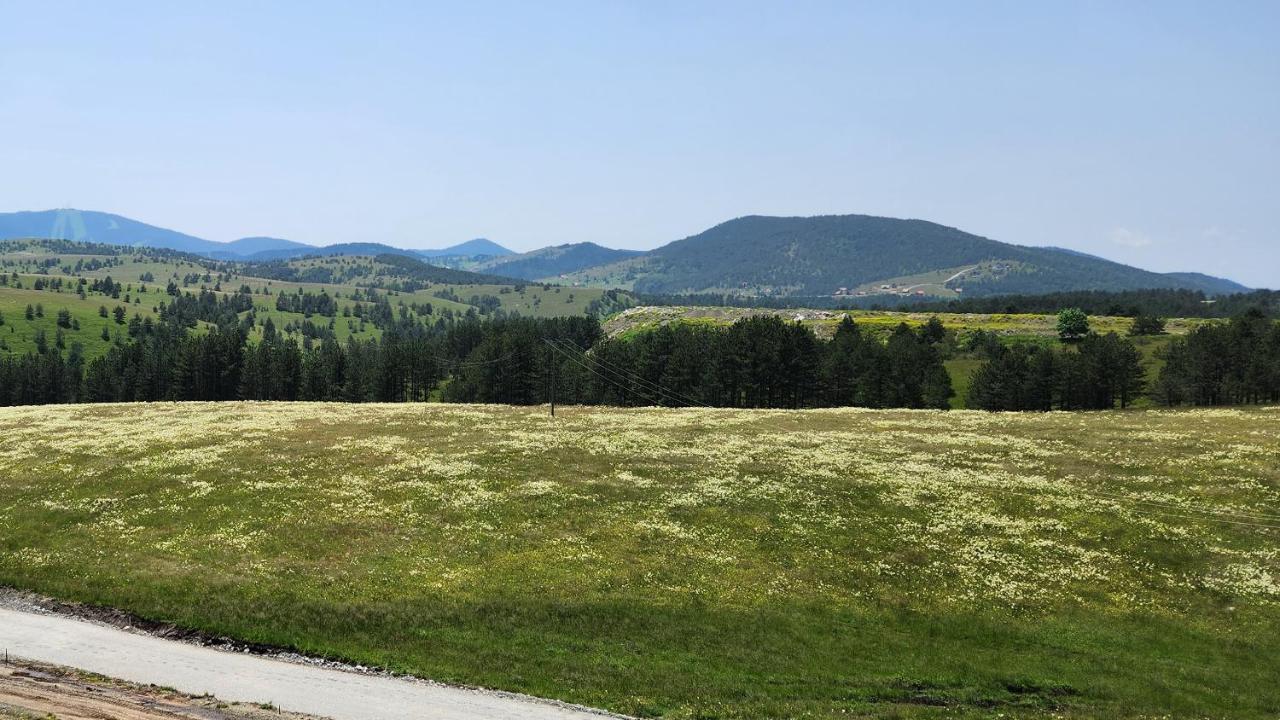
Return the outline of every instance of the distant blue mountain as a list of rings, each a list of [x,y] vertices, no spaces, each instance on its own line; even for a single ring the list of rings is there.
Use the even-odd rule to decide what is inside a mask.
[[[515,254],[509,250],[488,240],[478,239],[441,249],[421,250],[399,248],[380,243],[344,243],[319,247],[296,244],[289,247],[274,248],[243,255],[242,258],[255,261],[284,259],[305,256],[360,255],[372,255],[387,254],[429,259],[450,257],[485,258]]]
[[[417,250],[417,254],[423,257],[468,256],[466,257],[497,257],[517,254],[510,250],[485,238],[478,238],[439,250]]]
[[[314,250],[313,246],[289,240],[269,237],[246,237],[222,245],[223,249],[202,253],[209,257],[224,260],[240,260],[258,253],[298,250]]]
[[[588,242],[583,242],[543,248],[526,253],[494,257],[477,264],[475,268],[498,273],[506,276],[532,280],[549,278],[642,255],[642,251],[612,249]]]
[[[226,244],[228,250],[239,255],[250,255],[254,253],[272,250],[293,249],[306,249],[314,247],[304,243],[278,238],[257,236],[242,238]]]
[[[215,242],[171,230],[150,225],[109,213],[68,209],[0,213],[0,239],[27,237],[61,239],[131,246],[157,247],[202,254],[224,250],[228,244]]]
[[[379,243],[342,243],[320,247],[304,245],[265,250],[241,256],[239,259],[254,261],[280,260],[306,256],[364,255],[376,255],[387,254],[417,257],[416,251],[402,249]]]
[[[226,260],[279,260],[308,255],[391,255],[435,261],[437,265],[466,265],[503,275],[539,279],[574,273],[608,277],[626,274],[637,291],[675,294],[729,288],[786,288],[796,294],[825,294],[833,288],[998,260],[1011,262],[1014,269],[1002,277],[965,281],[965,295],[1022,293],[1027,294],[1086,289],[1188,288],[1215,295],[1246,291],[1245,285],[1199,273],[1153,273],[1069,249],[1019,246],[994,241],[930,222],[854,215],[793,218],[752,216],[739,218],[646,253],[610,249],[590,243],[557,246],[519,255],[487,239],[476,239],[438,250],[403,249],[376,242],[345,243],[321,247],[272,237],[249,237],[224,244],[103,212],[60,209],[0,214],[0,239],[35,237],[171,249]]]
[[[510,250],[487,239],[475,239],[440,250],[410,250],[377,243],[346,243],[320,247],[285,239],[259,236],[242,238],[231,242],[217,242],[146,224],[121,216],[104,212],[69,209],[0,213],[0,239],[19,238],[50,238],[94,242],[117,245],[173,249],[223,260],[275,260],[310,255],[363,255],[394,254],[412,257],[495,257],[515,254]]]

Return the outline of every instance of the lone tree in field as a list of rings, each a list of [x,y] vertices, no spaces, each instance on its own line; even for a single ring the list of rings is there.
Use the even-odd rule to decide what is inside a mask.
[[[1064,342],[1076,342],[1089,334],[1089,323],[1087,314],[1079,308],[1068,308],[1062,310],[1058,313],[1057,329],[1060,339]]]
[[[1164,319],[1150,315],[1140,315],[1135,317],[1129,331],[1129,336],[1147,336],[1162,335],[1166,333],[1165,328],[1166,323]]]

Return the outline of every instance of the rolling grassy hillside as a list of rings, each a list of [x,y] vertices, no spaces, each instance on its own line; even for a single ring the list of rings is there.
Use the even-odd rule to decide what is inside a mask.
[[[183,404],[0,408],[0,583],[125,610],[178,625],[448,680],[533,693],[645,716],[680,718],[840,717],[1273,718],[1280,708],[1272,658],[1280,656],[1280,465],[1280,412],[1273,410],[1008,414],[841,410],[765,411],[565,408],[554,421],[541,409],[487,405]]]
[[[779,295],[831,295],[841,288],[874,287],[905,278],[980,265],[983,271],[976,277],[963,276],[944,284],[934,280],[920,285],[932,295],[947,295],[947,289],[962,288],[966,295],[1099,289],[1170,288],[1204,289],[1213,279],[1158,274],[1080,253],[1051,248],[1026,247],[999,242],[931,222],[856,215],[806,217],[743,216],[640,256],[580,271],[570,278],[585,284],[629,288],[640,292],[670,294],[707,292]],[[1218,292],[1231,292],[1236,284],[1223,282]],[[942,293],[931,285],[942,284]]]
[[[56,343],[58,310],[67,310],[78,327],[63,328],[65,351],[78,342],[88,360],[105,352],[111,343],[127,341],[127,326],[116,322],[112,313],[117,305],[126,308],[126,318],[156,316],[160,304],[171,300],[165,288],[172,281],[183,294],[208,290],[224,296],[246,286],[252,291],[259,326],[269,318],[277,328],[303,342],[299,326],[305,321],[331,327],[337,339],[378,337],[380,329],[347,314],[356,305],[353,296],[365,286],[413,281],[413,291],[382,291],[397,312],[403,306],[409,317],[433,321],[447,312],[458,315],[495,309],[536,317],[585,314],[592,302],[604,296],[600,289],[562,287],[530,283],[428,265],[416,259],[402,256],[350,256],[282,261],[269,265],[219,262],[191,256],[96,246],[76,246],[66,253],[48,241],[0,241],[0,270],[7,278],[0,288],[0,353],[24,353],[36,350],[36,336],[42,329],[50,348]],[[326,293],[336,299],[337,316],[331,317],[276,310],[278,293]],[[117,299],[88,289],[82,299],[77,291],[81,277],[89,284],[108,277],[122,286]],[[256,276],[254,272],[292,272],[286,279]],[[25,319],[26,305],[39,306],[42,314]],[[36,289],[37,284],[60,280],[61,288]],[[312,282],[314,276],[343,278],[336,282]],[[104,306],[109,314],[105,318],[99,313]],[[101,338],[105,326],[109,339]]]
[[[90,248],[78,248],[80,253],[55,252],[48,242],[0,243],[0,269],[9,279],[17,271],[18,283],[0,286],[0,352],[19,354],[36,351],[41,331],[48,347],[55,347],[61,329],[64,352],[79,344],[87,360],[102,354],[114,343],[128,342],[128,320],[156,316],[160,305],[170,300],[164,288],[172,280],[181,292],[229,294],[247,286],[252,293],[256,323],[252,337],[260,337],[266,321],[302,344],[304,322],[328,329],[338,341],[379,337],[380,327],[352,315],[362,287],[381,287],[396,313],[432,323],[445,316],[497,310],[534,318],[586,314],[604,294],[599,288],[566,287],[523,282],[428,265],[405,256],[347,256],[284,260],[266,264],[211,262],[195,256],[152,255],[137,250],[116,256],[86,254]],[[850,315],[869,333],[885,336],[901,321],[917,327],[936,315],[960,342],[976,329],[996,333],[1007,342],[1054,342],[1057,320],[1051,315],[930,313],[851,311]],[[727,324],[751,314],[775,314],[811,325],[820,337],[829,337],[844,311],[788,310],[711,307],[635,307],[609,317],[603,328],[612,336],[639,333],[671,322]],[[338,309],[333,317],[277,309],[278,293],[330,294]],[[952,406],[963,407],[969,378],[978,364],[976,356],[958,353],[946,363],[957,393]],[[122,286],[117,299],[89,290],[82,299],[77,292],[80,277],[89,282],[111,277]],[[1157,351],[1168,342],[1167,336],[1140,343],[1151,381],[1160,367]],[[1090,320],[1095,331],[1126,333],[1131,322],[1130,318],[1097,316]],[[1169,319],[1168,331],[1176,336],[1215,319]],[[109,259],[113,265],[74,272],[74,265]],[[60,309],[70,312],[73,326],[59,329],[56,318]],[[62,280],[62,288],[35,289],[38,281]],[[125,323],[117,322],[112,312],[118,305],[127,309]],[[28,304],[41,311],[28,320],[24,314]],[[623,309],[629,297],[604,309]]]

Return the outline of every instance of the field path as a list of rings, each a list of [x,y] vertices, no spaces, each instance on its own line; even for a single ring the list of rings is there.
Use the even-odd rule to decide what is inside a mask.
[[[432,683],[318,667],[249,654],[231,652],[134,633],[69,617],[0,608],[0,649],[18,657],[80,669],[127,681],[171,687],[190,694],[210,693],[225,701],[268,702],[285,710],[329,717],[338,720],[392,720],[399,719],[468,720],[510,718],[537,720],[597,720],[612,716],[523,696],[446,686]]]

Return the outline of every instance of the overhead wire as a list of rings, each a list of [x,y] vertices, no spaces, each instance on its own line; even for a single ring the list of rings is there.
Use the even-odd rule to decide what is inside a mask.
[[[564,357],[585,370],[618,387],[627,392],[635,392],[650,400],[655,400],[658,405],[662,405],[661,398],[639,390],[630,387],[625,384],[598,371],[587,364],[566,350],[548,341],[548,345],[557,351]]]
[[[591,370],[594,374],[607,380],[615,386],[629,393],[639,394],[647,399],[656,401],[658,405],[663,405],[665,400],[675,400],[674,395],[661,388],[648,387],[643,385],[639,388],[633,387],[629,379],[622,375],[616,370],[606,366],[594,358],[590,358],[584,354],[575,354],[562,345],[552,340],[547,340],[549,344],[563,356],[572,360],[581,367]],[[607,376],[603,373],[609,373],[612,377]]]
[[[584,357],[589,357],[591,361],[603,367],[611,370],[617,375],[628,378],[641,385],[648,386],[685,405],[713,409],[712,406],[699,402],[665,387],[656,382],[648,380],[637,374],[608,361],[603,360],[593,355],[588,355],[587,351],[571,341],[563,338],[560,342],[570,345]]]

